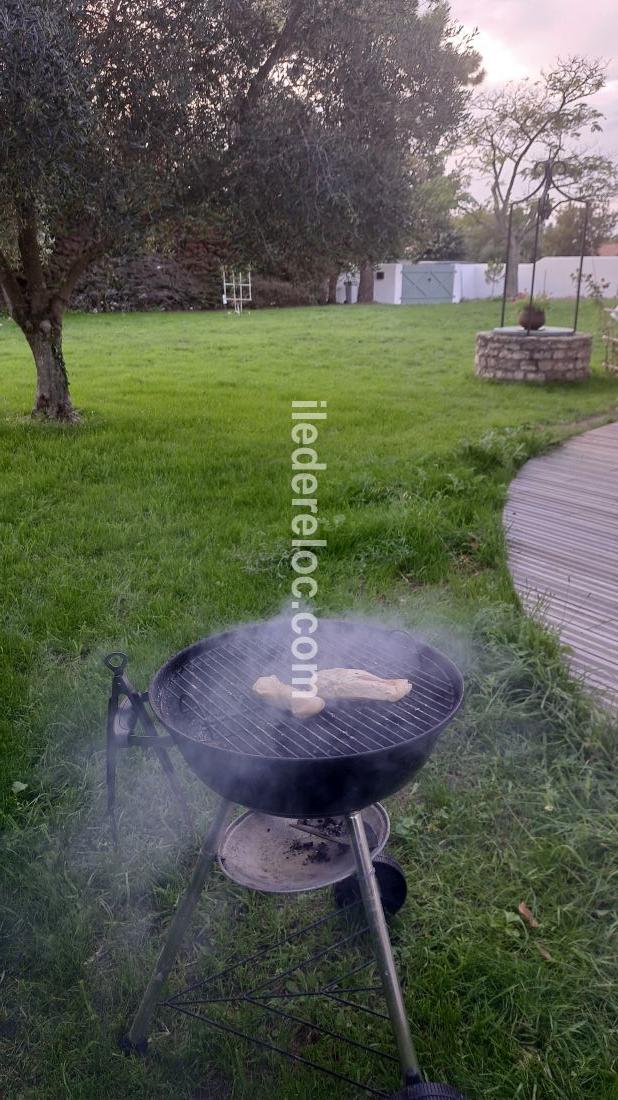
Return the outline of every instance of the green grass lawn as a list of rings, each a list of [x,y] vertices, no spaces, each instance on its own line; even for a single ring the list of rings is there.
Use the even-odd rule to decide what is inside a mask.
[[[137,1000],[195,853],[195,842],[178,840],[176,812],[154,765],[136,753],[121,760],[121,853],[113,854],[104,817],[102,747],[107,680],[100,658],[111,648],[129,652],[131,677],[141,688],[170,652],[219,627],[272,615],[283,607],[290,590],[290,401],[327,400],[329,419],[321,436],[320,518],[328,545],[319,562],[319,612],[375,616],[421,630],[458,661],[466,674],[467,705],[412,788],[390,801],[394,851],[406,868],[410,899],[392,926],[422,1066],[431,1078],[455,1082],[471,1100],[616,1100],[615,869],[617,827],[609,718],[597,712],[565,674],[556,642],[522,616],[506,569],[500,515],[508,482],[528,456],[618,408],[618,380],[603,373],[598,339],[593,378],[580,385],[507,386],[477,381],[473,374],[474,332],[497,322],[496,303],[467,303],[457,306],[289,310],[232,316],[199,314],[69,317],[65,345],[74,402],[85,415],[79,428],[33,425],[26,418],[34,389],[33,367],[24,340],[5,318],[0,329],[1,805],[5,827],[0,856],[3,948],[0,960],[0,1094],[9,1098],[294,1098],[354,1097],[352,1092],[163,1010],[157,1020],[152,1056],[142,1061],[123,1058],[114,1042]],[[176,988],[324,908],[328,894],[290,902],[251,894],[217,878],[201,908],[171,985]],[[285,1038],[299,1054],[331,1062],[335,1052],[307,1026],[289,1026]],[[358,1053],[335,1064],[387,1091],[397,1080]],[[318,1016],[327,1027],[348,1026],[361,1042],[374,1034],[334,1004]],[[210,813],[207,790],[184,775],[201,821]],[[516,912],[524,900],[541,925],[531,930]],[[552,306],[551,323],[568,323],[569,304]],[[595,324],[591,305],[585,303],[581,328]]]

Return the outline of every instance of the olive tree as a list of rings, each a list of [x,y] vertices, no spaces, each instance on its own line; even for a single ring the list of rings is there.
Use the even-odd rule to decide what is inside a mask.
[[[194,82],[191,66],[198,34],[202,34],[196,4],[121,0],[65,0],[2,0],[0,11],[0,285],[10,313],[26,337],[36,362],[37,383],[34,413],[50,418],[74,420],[62,348],[63,318],[74,287],[87,266],[111,248],[147,230],[149,224],[174,201],[173,186],[175,170],[184,153],[183,144]]]
[[[89,265],[108,253],[126,251],[144,238],[169,235],[188,216],[194,224],[226,216],[236,247],[258,262],[263,254],[287,256],[325,270],[340,258],[366,264],[383,258],[406,231],[411,183],[461,118],[478,56],[450,23],[448,6],[440,0],[362,0],[353,13],[327,0],[103,0],[0,0],[0,291],[32,350],[38,379],[33,413],[46,418],[74,420],[62,345],[63,320],[75,286]]]

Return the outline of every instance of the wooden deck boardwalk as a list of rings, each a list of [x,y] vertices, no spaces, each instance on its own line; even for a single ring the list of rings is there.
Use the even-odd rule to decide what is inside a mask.
[[[558,632],[564,644],[570,646],[570,665],[611,702],[618,706],[618,423],[612,423],[570,440],[554,452],[528,462],[511,484],[504,514],[510,569],[517,589],[526,608]]]

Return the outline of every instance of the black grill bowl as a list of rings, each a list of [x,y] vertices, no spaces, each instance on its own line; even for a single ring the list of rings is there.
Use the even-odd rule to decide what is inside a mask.
[[[328,705],[319,715],[307,720],[298,720],[260,700],[251,689],[257,677],[274,674],[289,684],[293,674],[290,647],[295,638],[288,620],[280,619],[213,635],[177,653],[154,676],[148,693],[153,711],[170,732],[190,767],[208,786],[233,802],[273,815],[314,816],[352,812],[392,794],[406,784],[427,760],[438,736],[460,706],[464,694],[461,674],[449,659],[404,631],[322,618],[316,631],[318,667],[356,667],[386,678],[409,678],[413,686],[409,696],[395,704],[369,702]]]

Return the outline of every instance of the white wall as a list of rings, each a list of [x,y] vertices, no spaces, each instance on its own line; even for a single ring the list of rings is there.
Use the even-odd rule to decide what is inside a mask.
[[[557,298],[573,298],[576,293],[576,283],[570,276],[577,273],[579,266],[579,256],[571,257],[545,257],[537,262],[534,289],[535,295],[544,295]],[[583,271],[584,276],[590,274],[596,281],[607,280],[611,285],[606,292],[607,297],[615,297],[618,293],[618,257],[605,257],[593,256],[584,258]],[[530,293],[532,264],[519,264],[518,289],[520,293]],[[588,296],[586,284],[582,282],[581,296]]]
[[[545,257],[537,262],[535,282],[535,294],[558,298],[574,298],[577,286],[570,276],[578,271],[579,257]],[[503,277],[490,284],[485,278],[486,264],[456,262],[455,271],[453,302],[469,299],[485,299],[501,297],[503,289]],[[384,272],[384,279],[377,280],[374,272],[374,301],[381,304],[400,304],[402,293],[402,263],[385,263],[376,269]],[[597,281],[604,279],[610,283],[606,297],[618,297],[618,257],[593,257],[584,258],[583,274],[589,274]],[[530,293],[532,264],[520,264],[518,272],[518,289],[521,294]],[[337,301],[342,304],[345,300],[345,282],[349,275],[345,273],[340,275],[337,286]],[[358,275],[355,271],[352,275],[352,302],[356,303],[358,290]],[[582,287],[582,296],[587,296],[588,290],[584,281]]]
[[[399,263],[387,263],[379,266],[374,274],[374,301],[383,304],[401,304],[402,265]],[[376,279],[377,272],[384,272],[384,279]]]
[[[377,267],[374,273],[374,302],[381,304],[401,304],[401,292],[402,276],[400,263],[385,263]],[[349,277],[349,273],[344,273],[339,276],[337,287],[337,303],[345,303],[345,282]],[[358,292],[358,272],[352,272],[352,303],[356,303]],[[376,279],[376,275],[379,270],[384,273],[384,279]]]
[[[487,281],[485,277],[487,265],[483,263],[474,263],[439,261],[435,264],[431,261],[422,261],[417,265],[420,269],[433,266],[440,266],[445,272],[448,268],[454,273],[452,302],[457,303],[466,299],[481,299],[496,298],[501,296],[504,282],[503,277],[491,282]],[[401,301],[401,294],[399,294],[397,301]]]
[[[487,265],[483,263],[456,263],[455,291],[459,295],[453,299],[457,301],[464,299],[484,299],[501,297],[504,282],[503,277],[489,283],[486,278]]]
[[[535,294],[558,298],[575,298],[576,286],[570,275],[578,271],[580,257],[545,257],[537,262],[535,281]],[[485,276],[487,264],[456,262],[453,301],[458,302],[462,300],[498,298],[502,296],[504,284],[503,276],[493,282],[488,282]],[[607,297],[618,297],[618,257],[604,257],[592,256],[584,258],[583,275],[589,274],[597,281],[605,279],[610,285],[606,292]],[[520,264],[518,272],[518,289],[520,293],[529,293],[532,268],[532,264]],[[589,294],[586,284],[582,282],[582,297]],[[401,302],[401,290],[395,301]]]

